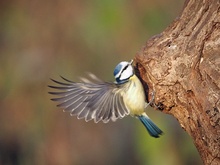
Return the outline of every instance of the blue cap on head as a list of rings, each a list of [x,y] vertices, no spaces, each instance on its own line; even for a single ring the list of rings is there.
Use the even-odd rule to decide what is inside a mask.
[[[120,72],[122,68],[122,64],[120,63],[115,67],[114,72],[114,76],[116,76],[119,72],[120,74]]]

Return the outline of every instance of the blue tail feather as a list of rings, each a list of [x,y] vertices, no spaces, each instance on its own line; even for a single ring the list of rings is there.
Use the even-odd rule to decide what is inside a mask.
[[[138,117],[145,127],[151,136],[156,137],[154,138],[158,138],[163,132],[151,121],[151,119],[145,116],[138,116]]]

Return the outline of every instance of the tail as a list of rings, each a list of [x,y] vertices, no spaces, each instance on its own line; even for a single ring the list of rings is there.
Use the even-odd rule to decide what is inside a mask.
[[[140,115],[142,116],[138,116],[138,117],[145,127],[150,135],[153,137],[157,138],[163,133],[162,130],[159,129],[147,115]]]

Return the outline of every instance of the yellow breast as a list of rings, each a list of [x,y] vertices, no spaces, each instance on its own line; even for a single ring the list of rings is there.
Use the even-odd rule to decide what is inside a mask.
[[[144,112],[145,106],[145,95],[143,87],[140,81],[137,77],[136,75],[132,75],[134,76],[130,77],[129,82],[126,84],[125,89],[124,102],[126,106],[130,111],[130,114],[134,116],[136,115],[140,115]]]

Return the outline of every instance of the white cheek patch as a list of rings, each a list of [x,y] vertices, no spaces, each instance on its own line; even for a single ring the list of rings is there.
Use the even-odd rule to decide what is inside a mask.
[[[128,66],[128,68],[121,73],[120,80],[125,80],[132,76],[133,74],[133,70],[132,66]]]

